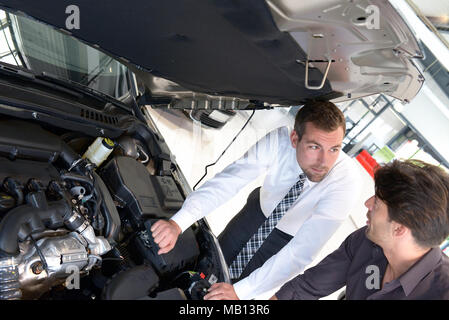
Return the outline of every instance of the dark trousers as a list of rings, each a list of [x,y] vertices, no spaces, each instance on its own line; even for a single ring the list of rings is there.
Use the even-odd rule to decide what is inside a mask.
[[[260,188],[256,188],[248,197],[247,202],[243,209],[230,221],[223,232],[219,235],[218,239],[224,255],[227,265],[230,266],[239,253],[251,237],[255,234],[258,229],[267,219],[263,213],[260,206]],[[292,236],[274,228],[273,230],[252,258],[242,273],[239,279],[233,279],[234,282],[246,277],[253,271],[261,266],[272,256],[280,250],[291,240]]]

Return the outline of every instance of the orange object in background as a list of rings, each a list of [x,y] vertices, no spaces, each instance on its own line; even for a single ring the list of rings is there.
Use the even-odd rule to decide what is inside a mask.
[[[376,160],[365,150],[362,150],[356,157],[356,158],[359,162],[371,176],[372,177],[374,178],[374,173],[378,164]]]

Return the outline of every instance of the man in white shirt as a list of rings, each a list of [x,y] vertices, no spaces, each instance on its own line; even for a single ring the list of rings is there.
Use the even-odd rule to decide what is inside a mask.
[[[204,217],[236,195],[242,188],[262,175],[266,174],[262,187],[252,191],[245,207],[233,218],[218,238],[229,267],[233,284],[217,283],[211,287],[204,299],[250,299],[280,286],[303,271],[306,266],[311,263],[322,247],[342,223],[357,200],[361,186],[361,180],[353,160],[340,151],[345,132],[345,119],[343,114],[332,102],[309,102],[297,112],[293,131],[284,126],[272,131],[259,141],[240,159],[231,164],[188,196],[182,207],[169,221],[159,220],[151,228],[155,241],[160,247],[159,254],[166,253],[174,247],[178,236],[196,221]]]

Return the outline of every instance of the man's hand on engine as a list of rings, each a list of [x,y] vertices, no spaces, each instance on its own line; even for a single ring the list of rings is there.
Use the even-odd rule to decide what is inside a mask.
[[[209,288],[208,292],[209,293],[204,296],[204,300],[239,300],[239,299],[234,289],[233,285],[226,283],[215,283]]]
[[[178,236],[181,234],[182,230],[175,221],[171,220],[165,221],[167,220],[159,220],[151,226],[151,231],[155,242],[159,245],[160,249],[158,252],[159,255],[166,253],[173,249],[177,240]]]

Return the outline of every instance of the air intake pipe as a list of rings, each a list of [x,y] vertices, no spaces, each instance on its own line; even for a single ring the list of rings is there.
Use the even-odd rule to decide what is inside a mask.
[[[72,215],[72,211],[71,204],[64,199],[48,203],[46,199],[43,191],[29,193],[27,196],[27,204],[19,206],[9,211],[3,218],[0,223],[0,257],[9,257],[19,255],[18,241],[25,241],[32,233],[41,232],[48,228],[55,229],[64,226]],[[80,225],[85,221],[77,223]]]

